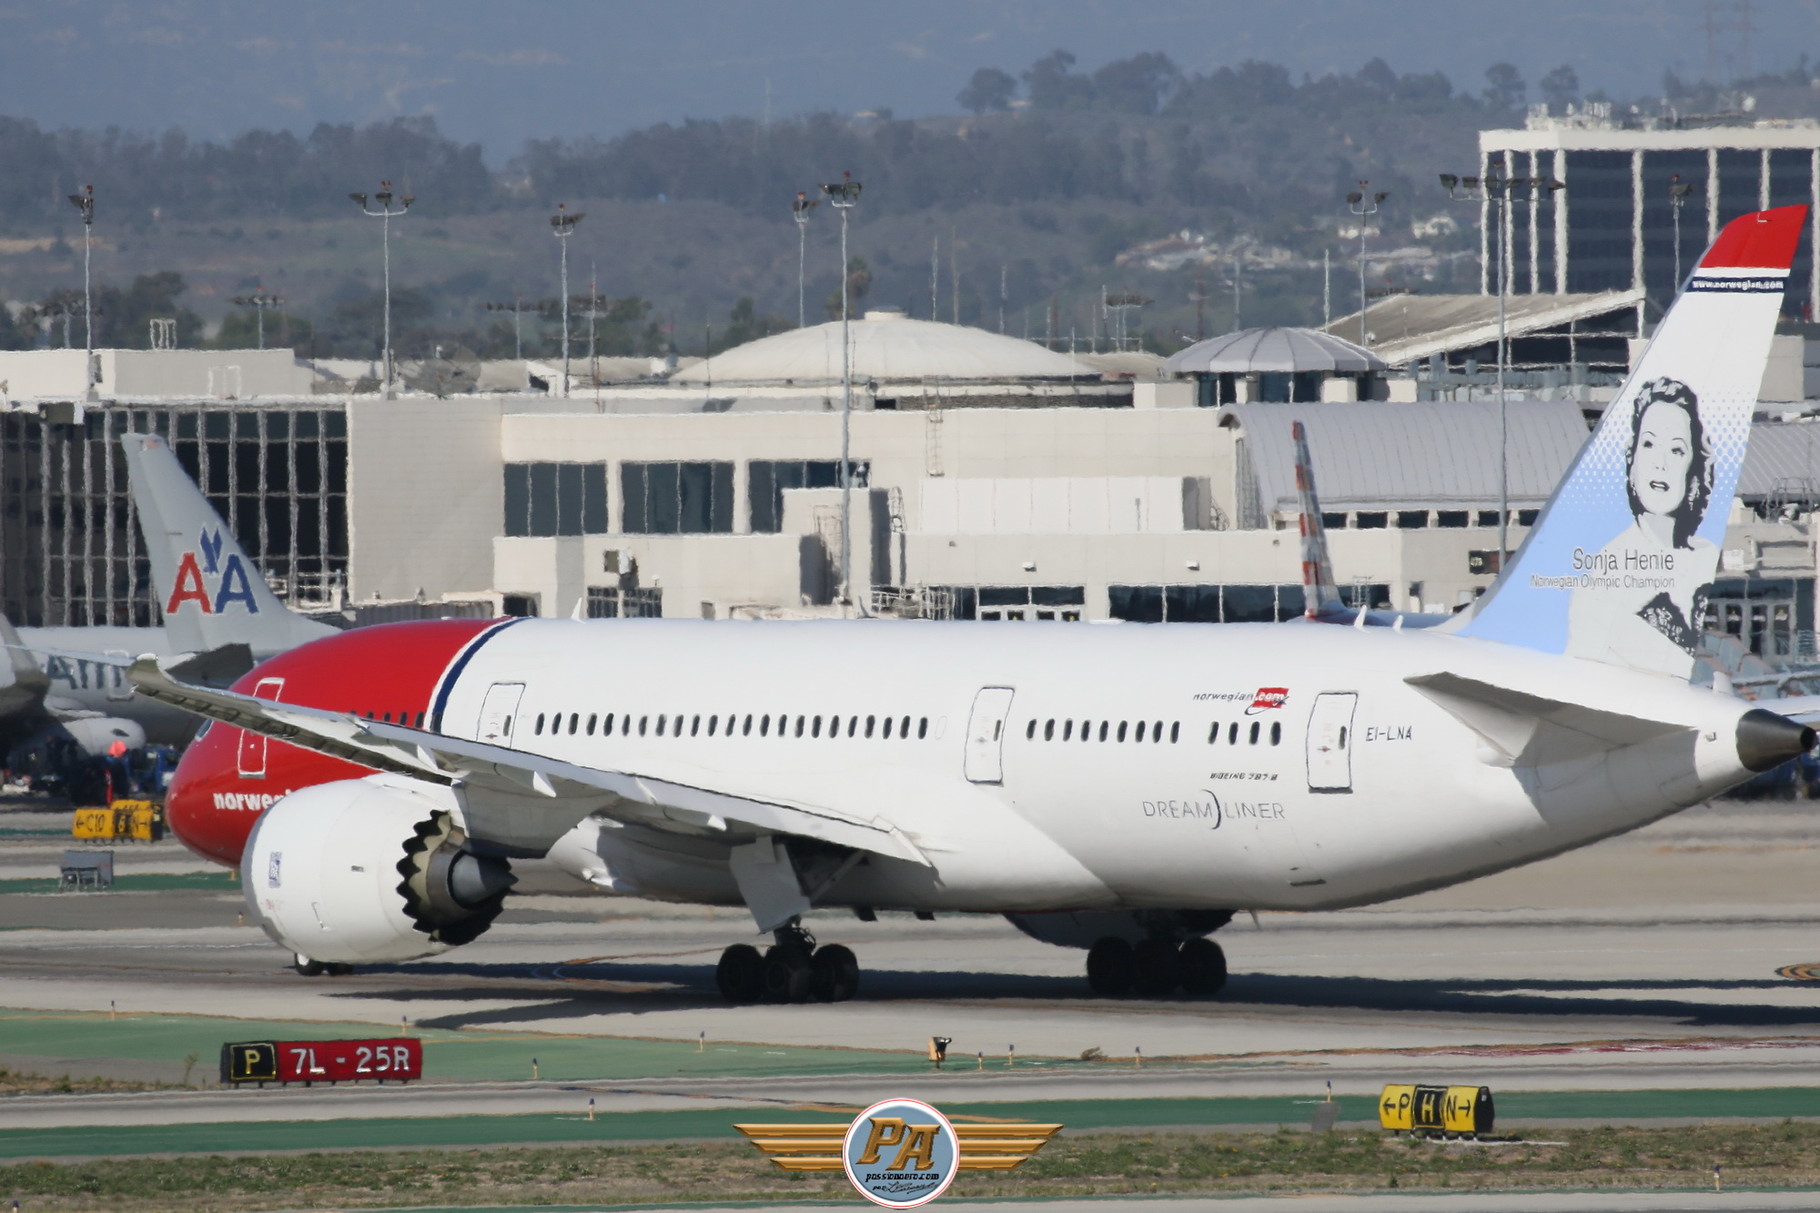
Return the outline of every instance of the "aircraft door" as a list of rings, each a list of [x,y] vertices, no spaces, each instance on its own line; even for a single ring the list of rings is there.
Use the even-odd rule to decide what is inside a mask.
[[[964,775],[969,782],[998,784],[1003,782],[1002,747],[1005,726],[1015,690],[1007,687],[985,687],[978,692],[973,704],[968,729],[964,759]]]
[[[1352,790],[1350,753],[1354,740],[1352,727],[1358,695],[1350,692],[1330,692],[1316,695],[1308,727],[1306,744],[1309,789],[1314,792],[1347,793]]]
[[[487,691],[480,714],[477,738],[481,742],[509,747],[512,742],[516,713],[525,688],[523,683],[495,683]]]
[[[268,740],[267,736],[242,729],[238,753],[239,777],[263,779],[266,775]],[[284,678],[266,678],[258,681],[253,691],[254,698],[277,702],[284,684]]]

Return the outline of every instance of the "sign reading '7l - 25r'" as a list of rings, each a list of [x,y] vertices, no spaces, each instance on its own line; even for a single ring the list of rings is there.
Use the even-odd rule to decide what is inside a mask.
[[[413,1038],[318,1041],[246,1042],[222,1045],[221,1081],[230,1084],[255,1083],[300,1083],[362,1081],[410,1081],[422,1077],[422,1044]]]

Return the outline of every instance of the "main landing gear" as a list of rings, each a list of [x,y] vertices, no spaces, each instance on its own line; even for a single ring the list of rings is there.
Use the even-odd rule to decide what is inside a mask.
[[[1191,996],[1209,996],[1217,993],[1227,982],[1227,967],[1223,950],[1208,938],[1194,937],[1179,943],[1171,939],[1151,937],[1134,945],[1121,938],[1109,936],[1099,939],[1089,950],[1086,967],[1089,985],[1098,996],[1121,997],[1131,994],[1152,998],[1166,997],[1178,989]]]
[[[854,952],[840,944],[817,946],[813,936],[797,922],[774,931],[774,945],[762,952],[748,944],[734,944],[723,951],[716,970],[716,983],[723,996],[731,1003],[742,1004],[760,1002],[798,1003],[807,1001],[838,1002],[854,998],[859,985],[859,967]]]

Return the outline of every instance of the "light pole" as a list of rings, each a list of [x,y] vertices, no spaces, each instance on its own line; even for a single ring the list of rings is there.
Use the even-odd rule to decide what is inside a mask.
[[[1505,208],[1513,201],[1525,201],[1532,205],[1566,187],[1561,181],[1542,177],[1511,177],[1503,174],[1502,160],[1488,162],[1489,173],[1484,177],[1441,174],[1438,180],[1454,201],[1488,203],[1498,230],[1497,300],[1498,304],[1497,391],[1499,410],[1499,465],[1498,572],[1509,554],[1508,531],[1509,510],[1508,489],[1508,405],[1506,387],[1508,352],[1506,301],[1509,289],[1509,226],[1505,221]]]
[[[559,204],[557,211],[550,219],[553,235],[559,240],[561,269],[560,274],[562,310],[562,396],[570,395],[570,303],[568,291],[567,264],[567,243],[576,225],[585,217],[584,213],[567,213],[565,204]]]
[[[1348,193],[1346,197],[1351,213],[1359,218],[1360,345],[1369,350],[1369,334],[1367,330],[1366,249],[1367,218],[1378,213],[1381,204],[1388,196],[1387,192],[1368,193],[1369,181],[1360,180],[1358,190]]]
[[[862,188],[861,183],[853,180],[849,172],[843,172],[841,182],[824,184],[820,187],[841,217],[841,320],[843,400],[841,418],[841,444],[840,479],[842,502],[840,597],[845,604],[853,603],[851,579],[851,500],[850,423],[852,399],[848,239],[849,212],[857,202]],[[865,607],[860,605],[860,613],[865,614]]]
[[[390,283],[389,264],[389,224],[391,217],[403,217],[415,200],[415,196],[408,194],[394,196],[391,181],[382,181],[380,190],[370,195],[356,192],[348,195],[360,207],[365,215],[382,218],[383,280],[383,361],[382,388],[386,397],[391,398],[395,395],[391,333]],[[372,209],[369,201],[378,203],[379,209]],[[396,210],[392,205],[395,199],[399,204]]]
[[[497,312],[511,311],[514,315],[515,359],[522,362],[522,292],[515,292],[515,299],[510,303],[498,302],[500,303],[489,302],[484,305],[486,310]]]
[[[1680,174],[1676,173],[1671,175],[1669,194],[1672,207],[1673,221],[1675,275],[1674,279],[1675,291],[1680,291],[1682,284],[1682,254],[1680,226],[1682,208],[1687,198],[1698,190],[1697,184],[1681,180]]]
[[[84,399],[94,399],[95,395],[91,262],[92,252],[92,227],[94,215],[94,186],[86,185],[81,193],[69,195],[69,200],[81,214],[84,227],[84,278],[85,354]]]
[[[265,311],[282,306],[285,301],[281,297],[265,294],[261,287],[256,287],[254,295],[232,297],[234,305],[253,308],[257,322],[257,349],[264,350],[263,318]]]
[[[806,326],[805,293],[806,247],[806,230],[810,214],[819,203],[820,199],[809,199],[804,191],[799,191],[792,203],[792,217],[799,231],[799,329]]]

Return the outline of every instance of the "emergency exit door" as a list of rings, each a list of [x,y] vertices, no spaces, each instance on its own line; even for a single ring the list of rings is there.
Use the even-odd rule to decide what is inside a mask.
[[[497,683],[490,686],[483,701],[476,739],[485,743],[509,747],[512,742],[516,714],[525,688],[524,683]]]
[[[266,777],[268,740],[265,735],[242,729],[238,751],[238,765],[240,778],[262,778]],[[258,681],[253,692],[254,697],[274,702],[279,699],[284,683],[284,678],[265,678]]]
[[[1003,783],[1002,756],[1003,737],[1014,690],[1006,687],[984,687],[976,695],[969,722],[964,760],[964,772],[967,780],[977,783]]]
[[[1354,742],[1353,723],[1358,695],[1348,691],[1317,694],[1311,714],[1306,741],[1309,790],[1315,792],[1344,793],[1352,791],[1350,752]]]

